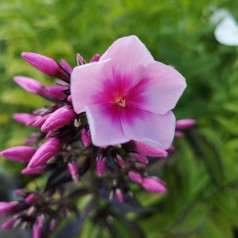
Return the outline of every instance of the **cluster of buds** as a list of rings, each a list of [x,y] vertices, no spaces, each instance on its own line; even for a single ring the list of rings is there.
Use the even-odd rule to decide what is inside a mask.
[[[14,81],[25,90],[30,93],[36,94],[50,101],[51,105],[35,110],[32,114],[24,113],[17,113],[13,115],[13,119],[29,127],[38,128],[30,137],[26,139],[23,146],[16,146],[2,151],[1,155],[7,159],[17,162],[26,163],[26,167],[21,172],[25,175],[32,176],[36,180],[43,174],[48,176],[43,192],[29,191],[25,189],[17,190],[17,195],[21,196],[22,200],[11,202],[0,202],[0,216],[10,215],[10,217],[2,226],[2,228],[21,227],[32,227],[33,238],[40,238],[45,230],[52,231],[61,218],[65,216],[67,212],[79,213],[75,203],[78,186],[84,187],[83,194],[90,194],[103,197],[121,203],[126,202],[128,197],[134,196],[130,184],[132,180],[146,190],[153,193],[166,193],[165,183],[159,178],[148,174],[146,169],[151,160],[167,157],[170,149],[166,150],[156,148],[141,142],[131,141],[123,144],[101,147],[93,145],[91,138],[89,126],[85,112],[76,114],[73,108],[70,87],[70,75],[73,69],[64,59],[59,63],[52,59],[35,53],[23,53],[22,56],[27,62],[40,71],[56,79],[56,85],[46,87],[37,81],[31,78],[19,76],[14,77]],[[183,138],[183,130],[194,125],[194,120],[188,119],[178,121],[176,135]],[[65,188],[67,183],[72,182],[76,184],[75,191],[68,192]],[[78,66],[86,63],[84,59],[78,54],[76,58]],[[90,62],[97,62],[101,56],[95,55]],[[80,198],[83,193],[78,193]]]

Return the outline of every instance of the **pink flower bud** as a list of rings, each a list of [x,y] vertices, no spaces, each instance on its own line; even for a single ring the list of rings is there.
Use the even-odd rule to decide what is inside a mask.
[[[132,171],[131,170],[128,174],[128,177],[133,181],[137,183],[142,183],[142,177],[140,173]]]
[[[68,163],[68,169],[74,182],[74,183],[78,183],[79,179],[78,181],[78,167],[76,163],[74,162],[70,163]]]
[[[175,133],[175,137],[178,138],[184,138],[185,134],[184,133],[180,131],[176,131]]]
[[[67,99],[68,102],[72,103],[72,96],[70,94]]]
[[[130,153],[130,155],[133,159],[138,161],[144,164],[148,164],[149,162],[148,158],[145,156],[141,154],[135,153]]]
[[[55,86],[48,86],[44,89],[47,91],[46,98],[48,94],[48,98],[50,96],[51,99],[53,97],[58,99],[60,100],[64,100],[66,98],[66,94],[62,91],[65,90],[69,89],[68,86],[57,85]]]
[[[121,204],[124,200],[124,197],[120,189],[118,187],[115,191],[115,194],[117,199]]]
[[[0,202],[0,216],[3,216],[14,213],[15,212],[20,208],[19,203],[15,201],[11,202]]]
[[[24,200],[27,204],[31,204],[30,205],[35,203],[38,199],[38,196],[36,194],[32,193],[28,195]]]
[[[39,94],[43,89],[43,85],[39,82],[31,78],[27,77],[19,76],[15,76],[13,79],[16,83],[28,92],[35,94]]]
[[[12,118],[16,121],[23,123],[26,126],[31,126],[31,124],[35,121],[36,117],[36,116],[31,114],[25,113],[16,113],[14,114],[13,114]]]
[[[37,142],[42,136],[42,134],[37,132],[35,133],[34,133],[29,137],[25,139],[24,144],[31,144]]]
[[[156,177],[151,177],[147,178],[143,178],[142,183],[142,187],[146,190],[152,193],[162,193],[166,192],[166,190],[165,183],[160,179]]]
[[[58,109],[50,115],[44,123],[41,128],[42,131],[45,132],[56,130],[70,123],[74,120],[75,116],[74,110],[67,106],[65,106]]]
[[[0,151],[0,155],[1,155],[6,158],[6,159],[11,160],[18,162],[29,162],[34,154],[35,154],[36,150],[35,148],[27,146],[18,146],[10,148],[9,148],[1,152]]]
[[[26,175],[31,174],[40,174],[46,171],[46,166],[38,166],[33,168],[29,167],[31,168],[28,167],[22,170],[21,173]]]
[[[141,142],[134,141],[134,146],[137,152],[143,155],[153,157],[167,157],[168,153],[165,150],[154,147],[151,146]]]
[[[36,117],[34,122],[32,124],[33,127],[41,127],[47,119],[51,114],[48,114],[44,116],[38,116]]]
[[[21,55],[23,59],[25,59],[27,62],[40,71],[51,76],[55,76],[58,70],[59,70],[59,66],[57,62],[50,58],[36,53],[27,52],[23,52]]]
[[[80,65],[85,64],[85,62],[82,56],[78,53],[77,52],[76,58],[77,64]]]
[[[28,165],[28,168],[32,168],[37,167],[44,164],[45,163],[50,159],[56,155],[59,151],[61,147],[61,143],[59,139],[55,137],[51,138],[50,138],[43,143],[38,149],[33,156]]]
[[[195,125],[196,124],[196,120],[192,119],[181,119],[183,120],[178,120],[176,123],[176,130],[183,130],[191,127]]]
[[[5,221],[1,226],[2,229],[7,229],[11,228],[14,224],[16,220],[16,218],[15,217],[11,217],[11,218]]]
[[[123,160],[119,154],[117,154],[116,157],[117,162],[121,168],[125,168],[126,165],[124,160]]]
[[[38,216],[35,223],[34,222],[33,229],[33,238],[41,238],[41,236],[43,228],[45,221],[45,217],[42,213],[42,215]]]
[[[55,220],[57,219],[52,219],[50,222],[49,229],[50,227],[50,231],[53,231],[55,229],[57,221]]]
[[[102,158],[97,158],[96,166],[97,164],[96,168],[97,166],[97,173],[100,177],[101,176],[104,174],[106,167],[106,158],[104,157]]]
[[[90,61],[91,63],[94,62],[98,62],[100,58],[100,55],[99,54],[95,54]]]
[[[85,147],[89,147],[91,144],[91,138],[90,131],[85,129],[84,127],[81,132],[81,139]]]
[[[72,70],[72,68],[66,60],[62,59],[60,62],[61,67],[70,74],[71,74]]]
[[[27,193],[28,193],[26,189],[16,189],[15,192],[16,195],[19,196],[23,197],[27,195]]]

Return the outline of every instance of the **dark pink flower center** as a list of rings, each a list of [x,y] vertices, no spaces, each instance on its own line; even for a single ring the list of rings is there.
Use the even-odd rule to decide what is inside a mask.
[[[115,98],[114,101],[115,105],[118,106],[125,108],[126,106],[126,99],[124,97],[120,96],[119,96]]]

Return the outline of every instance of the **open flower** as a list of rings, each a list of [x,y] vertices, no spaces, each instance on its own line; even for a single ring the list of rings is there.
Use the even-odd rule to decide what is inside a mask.
[[[174,136],[175,126],[175,117],[171,111],[174,107],[186,86],[185,79],[172,67],[159,62],[155,61],[150,53],[142,42],[135,35],[121,38],[114,42],[110,48],[103,54],[99,61],[88,64],[78,66],[73,69],[71,77],[71,92],[74,109],[76,113],[86,112],[87,117],[89,124],[93,144],[97,146],[104,146],[123,143],[133,140],[142,142],[165,149],[170,146]]]

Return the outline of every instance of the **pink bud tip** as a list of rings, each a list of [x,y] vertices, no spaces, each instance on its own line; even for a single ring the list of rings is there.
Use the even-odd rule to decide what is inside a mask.
[[[117,162],[121,168],[125,168],[126,165],[124,160],[123,160],[119,154],[117,154],[116,157]]]
[[[11,218],[4,222],[1,226],[2,229],[7,229],[11,228],[14,224],[16,220],[13,216],[12,218]]]
[[[48,57],[35,53],[27,52],[23,52],[21,55],[23,59],[25,59],[27,62],[40,71],[51,76],[55,76],[55,75],[59,69],[59,65],[52,59]]]
[[[142,183],[142,187],[146,190],[152,193],[162,193],[166,192],[166,190],[165,183],[160,179],[156,177],[151,177],[147,178],[143,178]]]
[[[184,138],[185,136],[185,134],[184,133],[180,131],[176,131],[175,133],[175,137],[178,138]]]
[[[34,222],[33,229],[33,238],[40,238],[42,233],[43,228],[45,221],[45,217],[42,213],[42,215],[38,216],[35,223]]]
[[[40,174],[46,171],[46,167],[44,166],[37,166],[39,167],[29,168],[28,167],[22,170],[21,173],[26,175],[31,174]]]
[[[97,165],[97,173],[100,177],[101,176],[104,174],[106,167],[106,159],[104,156],[101,160],[101,158],[98,158],[96,163]]]
[[[0,216],[3,216],[14,213],[15,212],[19,209],[19,203],[15,201],[11,202],[0,202]]]
[[[85,62],[82,56],[78,53],[77,52],[76,58],[77,64],[80,65],[85,64]]]
[[[32,193],[28,195],[24,200],[27,204],[33,204],[38,200],[38,196],[36,194]]]
[[[49,116],[42,126],[41,129],[43,132],[47,132],[59,129],[64,126],[70,123],[74,120],[75,116],[74,110],[67,106],[65,106],[58,109]]]
[[[31,126],[34,121],[35,121],[36,117],[36,116],[31,114],[25,113],[14,113],[12,117],[14,120],[24,124],[26,126]]]
[[[91,63],[94,62],[98,62],[100,58],[100,55],[99,54],[95,54],[90,61]]]
[[[44,89],[47,91],[46,96],[46,97],[50,98],[48,97],[52,98],[53,97],[59,100],[64,100],[66,98],[66,94],[62,91],[65,90],[69,89],[68,88],[68,86],[57,85],[55,86],[48,86]]]
[[[17,196],[22,196],[23,197],[27,195],[27,190],[25,189],[17,189],[16,188],[15,193]]]
[[[151,146],[141,142],[134,141],[133,143],[134,143],[135,150],[139,153],[145,156],[156,157],[167,157],[168,153],[165,150],[154,147]]]
[[[131,171],[128,173],[128,177],[133,181],[140,184],[141,182],[142,184],[142,177],[140,173],[132,171]]]
[[[79,179],[78,181],[78,167],[76,163],[73,162],[68,164],[68,169],[74,182],[74,183],[78,183]]]
[[[33,127],[41,127],[47,119],[51,114],[48,114],[44,116],[38,116],[36,117],[34,122],[32,124]]]
[[[61,143],[59,139],[55,137],[51,138],[50,138],[43,143],[38,149],[33,156],[28,165],[28,168],[32,168],[40,166],[47,162],[50,159],[56,155],[59,151],[61,147]]]
[[[70,94],[67,99],[68,102],[72,103],[72,96]]]
[[[176,123],[176,130],[183,130],[191,127],[195,125],[196,124],[196,120],[192,119],[181,119],[183,120],[178,120]]]
[[[144,164],[148,164],[149,162],[148,158],[145,156],[141,154],[135,153],[130,153],[130,155],[133,159],[138,161]]]
[[[55,229],[57,221],[55,220],[57,219],[52,219],[50,222],[50,231],[53,231]]]
[[[66,60],[62,59],[60,62],[61,67],[70,74],[71,74],[72,70],[72,68]]]
[[[124,200],[124,197],[120,189],[118,187],[115,191],[115,194],[117,199],[121,204]]]
[[[81,132],[81,138],[83,143],[85,147],[89,147],[91,144],[91,138],[90,131],[85,129],[84,127]]]
[[[15,147],[9,148],[1,152],[0,155],[1,155],[7,159],[10,160],[18,162],[29,162],[36,151],[36,149],[32,147],[26,146],[17,146]]]
[[[20,76],[15,76],[13,79],[16,83],[28,92],[32,93],[33,94],[39,94],[43,89],[43,85],[39,82],[31,78]]]

